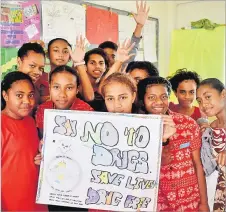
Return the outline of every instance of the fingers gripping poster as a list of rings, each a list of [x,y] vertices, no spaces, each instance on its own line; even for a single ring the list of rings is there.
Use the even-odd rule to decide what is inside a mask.
[[[160,116],[136,115],[129,114],[127,115],[118,114],[72,111],[45,110],[44,138],[43,155],[43,160],[40,169],[39,183],[37,192],[36,203],[74,207],[99,209],[115,211],[137,211],[138,207],[142,211],[156,211],[158,191],[162,138],[162,121]]]

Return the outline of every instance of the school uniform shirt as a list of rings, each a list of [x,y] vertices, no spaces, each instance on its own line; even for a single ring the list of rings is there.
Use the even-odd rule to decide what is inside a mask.
[[[190,117],[194,119],[196,121],[200,118],[202,117],[201,114],[199,107],[193,106],[194,107],[194,111],[191,115]],[[170,110],[174,112],[178,113],[178,104],[174,104],[173,102],[170,102],[169,107]]]
[[[1,156],[1,163],[2,167],[1,172],[1,187],[2,185],[1,193],[1,207],[3,211],[47,211],[47,207],[43,205],[37,204],[35,202],[38,182],[39,166],[34,164],[34,159],[38,152],[39,140],[36,127],[35,122],[32,117],[28,116],[21,120],[17,120],[10,117],[6,115],[1,113],[1,124],[2,122],[1,131],[2,129],[1,138],[2,151]]]
[[[174,121],[176,125],[176,133],[171,137],[168,145],[162,148],[168,148],[171,155],[172,160],[169,164],[165,165],[161,165],[160,174],[159,188],[158,201],[158,207],[159,211],[198,211],[200,200],[200,196],[197,176],[195,170],[193,163],[192,156],[192,152],[195,150],[200,149],[201,145],[201,136],[200,132],[199,127],[195,121],[191,118],[182,114],[176,113],[169,111],[169,114],[172,115]]]
[[[40,105],[39,106],[37,110],[36,117],[36,125],[39,129],[43,129],[44,123],[44,110],[47,109],[54,109],[54,103],[52,101],[48,101]],[[78,98],[76,98],[69,110],[73,110],[86,111],[94,111],[92,107],[91,107],[86,103]]]

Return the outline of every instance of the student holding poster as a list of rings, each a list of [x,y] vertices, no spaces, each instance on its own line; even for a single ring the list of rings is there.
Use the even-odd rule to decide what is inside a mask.
[[[168,114],[172,116],[176,126],[176,133],[163,145],[162,162],[160,173],[160,180],[158,202],[158,211],[209,211],[209,206],[208,206],[206,185],[204,173],[200,158],[200,154],[201,140],[199,127],[193,119],[184,115],[172,112],[169,109],[169,97],[171,90],[171,85],[168,80],[161,77],[152,77],[140,81],[138,85],[138,97],[143,103],[147,114]]]

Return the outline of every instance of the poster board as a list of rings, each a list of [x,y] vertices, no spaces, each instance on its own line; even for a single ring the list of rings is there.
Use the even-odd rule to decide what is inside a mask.
[[[108,210],[117,211],[136,211],[138,207],[143,211],[156,211],[157,207],[158,187],[161,158],[162,142],[162,121],[160,116],[150,115],[117,114],[92,112],[75,111],[45,110],[44,121],[44,136],[43,159],[40,169],[39,181],[36,202],[44,204]]]
[[[22,46],[22,44],[27,42],[30,40],[35,40],[40,39],[41,33],[41,14],[40,1],[31,0],[33,1],[24,1],[20,2],[6,1],[1,2],[1,23],[0,21],[1,27],[1,47],[17,47]]]

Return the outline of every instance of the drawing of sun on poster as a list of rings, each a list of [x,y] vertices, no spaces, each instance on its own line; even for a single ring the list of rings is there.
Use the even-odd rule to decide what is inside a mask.
[[[99,209],[117,211],[137,211],[138,207],[142,211],[156,211],[157,207],[158,186],[162,143],[162,121],[160,116],[150,115],[117,114],[73,111],[45,110],[44,133],[43,160],[40,169],[39,183],[37,192],[36,203],[74,207]]]

